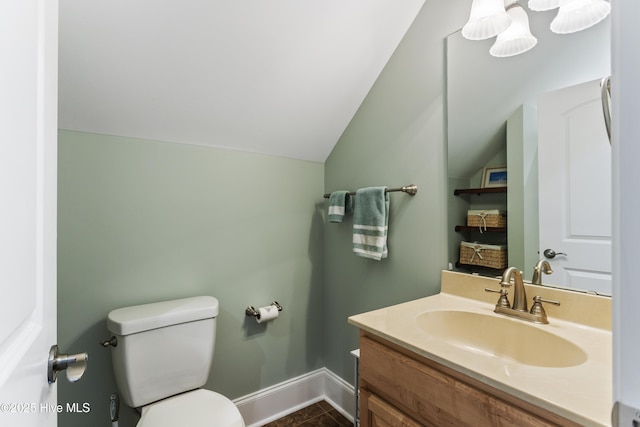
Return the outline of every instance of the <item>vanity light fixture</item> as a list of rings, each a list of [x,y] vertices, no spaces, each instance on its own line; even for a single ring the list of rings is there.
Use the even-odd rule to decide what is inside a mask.
[[[593,26],[601,21],[609,15],[611,8],[610,3],[604,0],[560,0],[558,13],[551,23],[550,28],[554,33],[565,34],[577,32]]]
[[[481,40],[493,37],[504,31],[510,26],[512,19],[506,12],[504,4],[504,0],[473,0],[469,19],[462,29],[462,35],[466,38],[472,40]]]
[[[554,9],[560,7],[560,0],[528,0],[528,7],[533,11],[546,11]]]
[[[492,56],[499,57],[505,57],[517,55],[525,52],[533,48],[537,43],[537,38],[533,36],[530,30],[528,17],[524,9],[518,3],[514,3],[507,8],[507,12],[512,18],[512,23],[507,29],[498,35],[495,42],[489,51]]]
[[[473,0],[469,19],[462,29],[462,36],[471,40],[482,40],[497,36],[495,44],[490,48],[490,54],[499,57],[505,57],[517,55],[528,51],[536,45],[537,39],[530,33],[528,18],[525,9],[515,0]],[[605,0],[528,0],[528,8],[533,11],[546,11],[558,8],[557,15],[550,24],[550,30],[559,34],[567,34],[583,30],[597,24],[609,15],[611,7],[609,2]]]

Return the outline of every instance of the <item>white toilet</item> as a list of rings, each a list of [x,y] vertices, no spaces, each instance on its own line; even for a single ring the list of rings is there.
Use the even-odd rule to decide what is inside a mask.
[[[112,347],[113,364],[117,383],[122,399],[128,406],[141,409],[141,418],[136,427],[174,427],[180,425],[195,427],[244,427],[244,421],[236,406],[228,399],[220,394],[199,388],[206,383],[212,362],[215,343],[216,317],[219,311],[217,298],[202,296],[115,309],[107,315],[107,329],[117,338],[117,344]]]

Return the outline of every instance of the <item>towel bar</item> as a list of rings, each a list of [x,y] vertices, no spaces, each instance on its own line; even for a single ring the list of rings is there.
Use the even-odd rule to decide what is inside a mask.
[[[388,192],[397,192],[399,191],[404,192],[412,196],[416,194],[418,190],[417,186],[413,184],[409,185],[398,188],[390,188],[385,191]],[[322,196],[327,199],[330,197],[330,193],[326,193]],[[350,195],[354,195],[357,193],[353,192],[349,192]]]

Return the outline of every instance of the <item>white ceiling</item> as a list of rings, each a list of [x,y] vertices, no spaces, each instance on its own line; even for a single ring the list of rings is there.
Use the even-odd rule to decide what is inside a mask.
[[[150,0],[60,0],[59,81],[59,127],[63,129],[228,148],[321,162],[325,161],[420,9],[424,0]]]

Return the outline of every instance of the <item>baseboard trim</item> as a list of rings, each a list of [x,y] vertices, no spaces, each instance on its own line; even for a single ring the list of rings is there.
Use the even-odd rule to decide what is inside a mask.
[[[353,422],[355,411],[355,393],[354,386],[350,384],[326,368],[324,370],[324,392],[323,399],[329,403],[344,416]]]
[[[326,368],[322,368],[234,400],[244,419],[247,427],[256,427],[261,426],[324,399],[348,419],[352,420],[355,412],[354,387]]]

